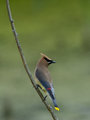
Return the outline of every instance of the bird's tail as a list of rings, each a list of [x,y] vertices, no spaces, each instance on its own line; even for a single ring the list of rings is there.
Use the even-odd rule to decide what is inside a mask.
[[[55,110],[59,111],[60,110],[57,104],[56,103],[55,95],[54,94],[54,90],[52,86],[52,90],[50,89],[51,90],[47,90],[47,91],[49,94],[51,98],[54,105]]]
[[[56,101],[57,100],[53,99],[53,102],[55,110],[59,111],[60,110],[57,104],[56,105]]]

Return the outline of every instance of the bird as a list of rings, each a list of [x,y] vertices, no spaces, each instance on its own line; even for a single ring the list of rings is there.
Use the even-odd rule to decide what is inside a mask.
[[[59,111],[60,110],[57,104],[56,103],[55,92],[54,91],[52,79],[50,73],[48,69],[48,66],[53,63],[56,63],[56,61],[54,61],[44,54],[42,53],[40,53],[42,57],[41,58],[36,65],[35,72],[35,79],[37,87],[41,88],[45,93],[49,93],[48,94],[50,97],[54,105],[55,110]],[[48,96],[46,94],[45,98]]]

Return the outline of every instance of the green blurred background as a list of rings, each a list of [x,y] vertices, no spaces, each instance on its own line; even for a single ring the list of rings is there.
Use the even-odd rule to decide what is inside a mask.
[[[49,67],[52,76],[58,105],[61,107],[62,111],[59,112],[55,111],[55,113],[59,118],[59,120],[90,120],[90,0],[48,0],[10,0],[10,4],[14,21],[15,23],[16,29],[19,35],[20,42],[22,47],[28,64],[34,77],[34,69],[37,62],[40,57],[40,52],[44,53],[56,61],[57,63]],[[0,120],[47,120],[51,119],[51,117],[32,86],[22,64],[20,56],[12,33],[10,24],[8,18],[5,0],[0,0]],[[52,101],[48,100],[52,106]]]

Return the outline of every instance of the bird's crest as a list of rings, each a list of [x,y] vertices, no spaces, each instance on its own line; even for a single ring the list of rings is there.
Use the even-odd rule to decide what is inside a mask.
[[[50,60],[51,60],[49,57],[42,53],[40,53],[42,57],[47,59]]]

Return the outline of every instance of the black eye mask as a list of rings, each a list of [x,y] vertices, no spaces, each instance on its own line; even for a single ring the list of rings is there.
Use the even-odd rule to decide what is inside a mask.
[[[47,59],[45,56],[44,58],[48,63],[48,65],[53,63],[57,63],[55,61]]]
[[[45,57],[44,58],[47,62],[51,62],[53,60],[50,60]]]

